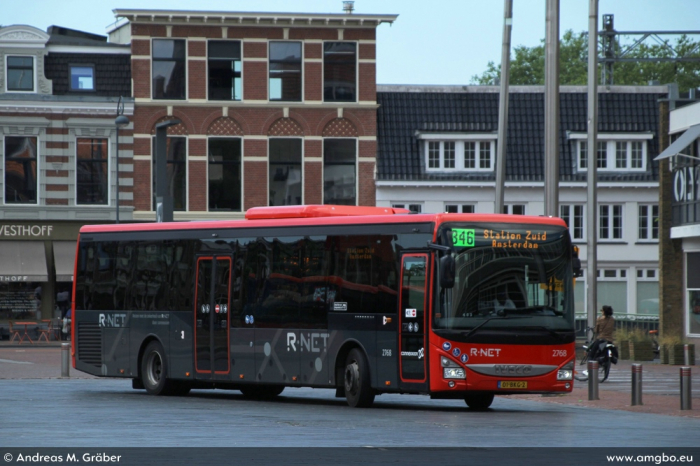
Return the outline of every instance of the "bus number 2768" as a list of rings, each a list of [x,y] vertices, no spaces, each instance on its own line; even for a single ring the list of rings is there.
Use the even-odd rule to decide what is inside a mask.
[[[392,355],[392,350],[390,349],[382,349],[382,356],[387,357],[391,357]]]

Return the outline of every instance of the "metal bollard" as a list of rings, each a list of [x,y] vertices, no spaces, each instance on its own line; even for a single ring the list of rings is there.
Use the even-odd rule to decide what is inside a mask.
[[[61,347],[62,351],[61,352],[62,356],[61,361],[61,377],[66,377],[66,378],[70,377],[70,355],[71,343],[62,343]]]
[[[691,367],[681,367],[680,369],[681,403],[680,410],[692,410],[692,400],[691,377]]]
[[[599,365],[597,361],[588,361],[587,365],[588,375],[588,400],[599,400],[598,381],[598,377]]]
[[[632,364],[632,392],[631,404],[632,406],[639,405],[643,405],[642,398],[642,394],[643,366],[640,364]]]

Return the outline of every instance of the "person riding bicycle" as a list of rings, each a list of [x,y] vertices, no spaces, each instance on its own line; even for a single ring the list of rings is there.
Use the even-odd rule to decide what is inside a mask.
[[[589,357],[590,359],[594,359],[599,355],[602,348],[608,343],[612,343],[614,339],[615,327],[615,319],[612,317],[613,313],[613,308],[608,305],[604,305],[601,309],[601,316],[597,319],[594,331],[597,338],[591,345],[591,353]],[[614,353],[615,363],[617,359],[617,355]]]

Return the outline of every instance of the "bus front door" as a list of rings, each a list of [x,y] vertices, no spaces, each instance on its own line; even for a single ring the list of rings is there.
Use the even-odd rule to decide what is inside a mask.
[[[197,378],[206,380],[215,379],[227,379],[230,371],[229,332],[229,316],[232,258],[227,256],[203,256],[197,258],[195,326],[195,370]]]
[[[428,389],[427,369],[427,311],[427,293],[429,284],[428,275],[428,254],[421,253],[403,254],[402,261],[401,280],[399,302],[399,365],[400,387],[411,391]]]

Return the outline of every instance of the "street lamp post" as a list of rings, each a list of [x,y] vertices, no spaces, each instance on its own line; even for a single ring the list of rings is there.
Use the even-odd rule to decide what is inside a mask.
[[[119,182],[119,162],[120,158],[119,149],[119,129],[127,126],[130,122],[128,118],[122,114],[119,114],[115,120],[116,130],[116,223],[118,224],[120,220],[119,190],[120,185]]]

